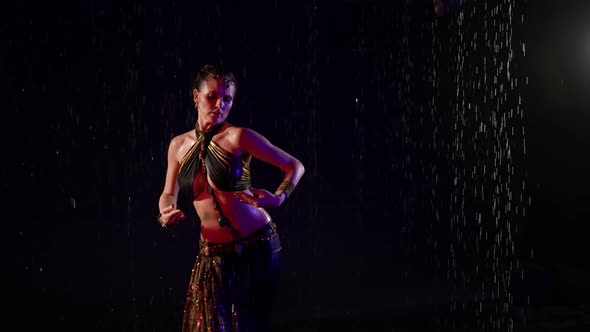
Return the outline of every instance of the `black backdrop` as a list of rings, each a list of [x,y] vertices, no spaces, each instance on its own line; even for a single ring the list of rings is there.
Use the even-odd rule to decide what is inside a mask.
[[[157,201],[163,184],[167,144],[172,136],[188,130],[194,121],[190,85],[195,71],[206,62],[220,62],[234,70],[240,85],[229,121],[252,128],[300,159],[307,171],[295,193],[284,206],[270,211],[279,224],[285,250],[277,323],[283,330],[366,329],[472,328],[493,325],[469,310],[456,310],[462,278],[449,276],[449,271],[469,274],[473,263],[466,259],[450,267],[449,245],[459,243],[443,221],[453,219],[458,209],[445,207],[453,197],[453,165],[444,156],[453,140],[453,68],[459,13],[436,18],[429,2],[347,1],[264,1],[253,5],[243,2],[115,4],[85,1],[63,4],[25,2],[5,9],[1,26],[5,160],[2,168],[5,208],[5,255],[10,278],[6,290],[17,331],[34,331],[47,327],[111,331],[178,331],[198,228],[197,222],[187,222],[172,230],[162,230],[155,220]],[[578,307],[588,302],[585,230],[589,219],[589,138],[587,130],[590,63],[584,5],[570,0],[557,7],[548,1],[519,2],[514,7],[513,38],[526,44],[526,55],[515,41],[515,75],[529,83],[513,91],[522,98],[524,116],[513,128],[526,128],[525,135],[515,137],[515,183],[527,182],[519,206],[527,212],[514,217],[512,227],[518,228],[508,260],[520,263],[515,274],[527,277],[514,281],[517,326],[532,329],[546,306]],[[254,162],[254,186],[274,188],[281,179],[275,170]],[[424,67],[445,66],[433,89]],[[424,123],[432,94],[437,96],[437,114]],[[554,319],[582,324],[577,313]],[[437,127],[440,134],[438,148],[427,139]],[[490,34],[503,32],[500,27],[488,27]],[[478,16],[464,16],[476,27]],[[466,236],[474,236],[472,228],[464,227]],[[482,183],[461,182],[467,188]]]

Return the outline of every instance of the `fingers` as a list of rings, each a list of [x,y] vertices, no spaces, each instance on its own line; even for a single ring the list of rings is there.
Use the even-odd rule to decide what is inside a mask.
[[[161,227],[165,227],[176,224],[179,220],[184,219],[185,217],[184,213],[179,209],[172,210],[168,207],[164,209],[163,209],[160,217],[158,221],[163,226]]]
[[[249,188],[251,194],[247,192],[235,192],[234,197],[243,203],[249,204],[258,207],[274,207],[279,206],[281,201],[280,197],[269,192],[263,189]]]
[[[174,216],[170,218],[169,218],[167,222],[162,226],[164,227],[175,226],[182,218],[180,217]]]
[[[259,189],[253,188],[249,188],[251,192],[257,196],[261,197],[266,195],[266,190]]]
[[[161,214],[164,214],[169,212],[173,210],[174,208],[174,204],[170,204],[170,205],[161,210]]]
[[[181,210],[177,209],[173,211],[172,211],[168,219],[170,223],[171,222],[172,222],[180,220],[185,218],[185,216],[183,212]]]
[[[258,206],[259,204],[259,200],[256,198],[250,195],[243,192],[235,192],[233,196],[241,202],[255,206]]]

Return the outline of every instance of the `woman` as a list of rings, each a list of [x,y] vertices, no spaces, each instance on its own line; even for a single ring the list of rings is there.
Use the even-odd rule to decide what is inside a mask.
[[[173,225],[183,218],[184,214],[177,206],[178,194],[185,194],[190,198],[201,222],[200,250],[191,275],[183,319],[183,331],[266,331],[270,329],[272,300],[277,277],[280,243],[276,228],[265,208],[277,207],[284,203],[304,173],[304,167],[300,161],[274,145],[253,130],[229,124],[226,119],[232,107],[237,85],[233,74],[216,65],[205,65],[198,73],[193,84],[193,98],[198,116],[195,129],[174,137],[169,144],[167,173],[164,188],[159,200],[159,221],[164,228]],[[261,189],[251,188],[249,165],[252,157],[276,166],[283,171],[284,178],[274,193]]]

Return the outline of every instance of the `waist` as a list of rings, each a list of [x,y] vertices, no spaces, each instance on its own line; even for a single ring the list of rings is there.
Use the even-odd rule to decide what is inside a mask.
[[[214,242],[209,242],[204,240],[200,240],[199,245],[199,253],[204,256],[216,256],[237,255],[241,254],[244,250],[248,250],[270,244],[274,252],[280,250],[280,243],[276,225],[275,223],[271,221],[258,229],[253,233],[243,238],[229,242],[218,243]]]

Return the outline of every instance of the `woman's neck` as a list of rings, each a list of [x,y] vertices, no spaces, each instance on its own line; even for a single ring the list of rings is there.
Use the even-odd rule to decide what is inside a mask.
[[[214,129],[220,129],[225,123],[225,121],[215,124],[209,122],[207,123],[201,123],[197,121],[196,127],[197,131],[201,133],[208,132]]]

